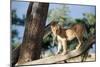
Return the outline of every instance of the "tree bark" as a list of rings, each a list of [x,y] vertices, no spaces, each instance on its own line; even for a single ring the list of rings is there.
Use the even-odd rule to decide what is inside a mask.
[[[43,37],[45,25],[46,20],[48,11],[48,8],[49,4],[47,3],[42,3],[36,2],[38,3],[32,3],[32,1],[29,5],[26,17],[26,22],[24,35],[22,45],[21,43],[20,49],[19,56],[17,64],[20,64],[25,63],[30,61],[35,60],[40,58],[41,48],[41,42]]]

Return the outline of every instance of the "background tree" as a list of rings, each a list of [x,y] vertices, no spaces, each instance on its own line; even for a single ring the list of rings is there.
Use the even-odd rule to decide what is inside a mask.
[[[90,13],[84,13],[83,16],[84,16],[83,21],[85,21],[88,26],[89,29],[88,29],[90,33],[95,35],[95,30],[96,32],[95,28],[96,24],[95,26],[96,22],[96,16],[94,14]]]
[[[53,20],[59,21],[60,26],[61,25],[65,25],[63,24],[68,21],[70,19],[69,15],[68,15],[70,11],[69,10],[69,9],[66,5],[62,4],[64,5],[59,5],[61,6],[55,9],[50,9],[48,13],[48,16],[47,21],[51,22]]]

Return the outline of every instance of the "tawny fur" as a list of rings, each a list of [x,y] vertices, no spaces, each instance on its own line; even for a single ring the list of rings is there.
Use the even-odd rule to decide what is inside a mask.
[[[70,41],[74,39],[75,38],[77,38],[78,42],[78,45],[76,46],[76,50],[79,49],[82,43],[83,35],[85,31],[85,26],[82,24],[76,24],[67,29],[65,29],[62,27],[58,25],[57,21],[52,21],[51,24],[51,30],[55,38],[56,37],[57,37],[58,45],[58,49],[56,54],[58,54],[60,52],[61,48],[63,48],[63,52],[61,54],[63,55],[67,53],[67,41]]]

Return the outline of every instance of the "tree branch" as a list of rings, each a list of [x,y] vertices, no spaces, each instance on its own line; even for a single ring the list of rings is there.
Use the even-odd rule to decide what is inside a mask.
[[[87,42],[87,45],[86,43],[81,46],[80,49],[71,51],[66,54],[67,55],[63,55],[57,54],[59,55],[52,56],[45,58],[37,60],[34,60],[34,61],[23,64],[20,65],[30,65],[43,64],[50,64],[55,63],[60,61],[67,60],[71,58],[73,58],[81,55],[86,51],[91,48],[91,47],[95,41],[95,36],[93,36],[89,38]],[[83,50],[83,48],[84,48],[84,49]]]

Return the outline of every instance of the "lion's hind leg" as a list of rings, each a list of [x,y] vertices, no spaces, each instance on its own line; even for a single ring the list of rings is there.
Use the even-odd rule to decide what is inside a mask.
[[[75,50],[77,50],[81,47],[82,43],[82,36],[76,36],[78,40],[78,45],[77,45]]]

